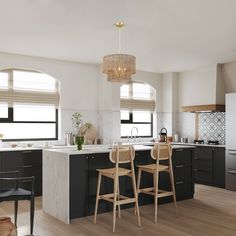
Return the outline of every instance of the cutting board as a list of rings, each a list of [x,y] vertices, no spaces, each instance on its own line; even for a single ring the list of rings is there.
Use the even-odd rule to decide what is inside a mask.
[[[83,133],[84,133],[85,140],[84,144],[94,144],[96,139],[98,138],[98,132],[95,126],[91,124],[92,125],[88,128],[87,129],[86,125],[84,125],[80,128],[80,132]]]

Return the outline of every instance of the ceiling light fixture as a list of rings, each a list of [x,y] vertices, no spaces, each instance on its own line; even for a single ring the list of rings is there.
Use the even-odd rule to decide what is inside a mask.
[[[122,22],[118,22],[114,25],[118,28],[119,37],[118,35],[118,53],[116,54],[107,55],[103,57],[103,73],[108,75],[108,81],[113,82],[121,82],[126,83],[131,81],[131,76],[136,73],[136,69],[135,60],[136,60],[135,56],[126,54],[121,54],[121,30],[123,26],[124,28],[124,23]]]

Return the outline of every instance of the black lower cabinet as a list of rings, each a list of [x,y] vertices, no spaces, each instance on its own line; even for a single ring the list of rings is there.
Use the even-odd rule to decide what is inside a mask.
[[[102,169],[114,167],[116,166],[110,162],[108,153],[98,153],[100,154],[78,155],[70,155],[70,219],[82,217],[94,214],[98,175],[97,169]],[[194,193],[193,174],[192,168],[193,150],[191,149],[175,149],[172,156],[175,181],[175,185],[177,197],[177,200],[182,200],[190,198],[193,198]],[[137,178],[137,165],[144,165],[156,162],[150,157],[150,151],[137,151],[134,162],[136,178]],[[128,196],[132,196],[133,192],[131,178],[125,176],[119,178],[120,194]],[[113,180],[106,177],[102,177],[100,194],[113,193]],[[171,189],[169,177],[167,173],[161,173],[159,179],[159,184],[160,188],[167,190]],[[148,173],[143,173],[141,179],[141,188],[153,186],[153,176]],[[98,213],[112,211],[113,207],[112,203],[101,200],[99,202]],[[141,194],[139,194],[139,205],[152,204],[154,200],[152,196]],[[159,199],[159,204],[173,201],[172,197],[166,197],[168,198]],[[122,209],[125,208],[134,207],[134,204],[122,205]],[[122,167],[130,168],[130,164],[124,164]]]
[[[191,198],[193,198],[194,194],[194,188],[193,167],[193,161],[194,149],[191,149],[188,148],[184,149],[174,149],[173,152],[172,160],[173,164],[173,168],[175,183],[176,196],[177,200],[183,200]]]
[[[196,183],[211,185],[213,181],[213,163],[212,148],[210,147],[196,147],[195,151],[194,160],[194,179]]]
[[[225,148],[219,147],[207,147],[199,146],[201,147],[196,147],[194,154],[194,181],[197,183],[212,186],[224,188],[225,186]]]
[[[225,188],[225,148],[214,148],[213,153],[213,185],[218,187]]]
[[[1,152],[0,157],[1,155],[1,171],[19,171],[19,176],[26,177],[30,176],[34,176],[35,178],[35,195],[38,196],[42,195],[42,151],[40,150],[26,150],[24,151],[11,151]],[[31,184],[28,182],[24,182],[19,186],[27,190],[31,190]],[[7,188],[14,187],[16,183],[12,183],[8,182],[9,183],[2,183],[0,187],[3,188]]]

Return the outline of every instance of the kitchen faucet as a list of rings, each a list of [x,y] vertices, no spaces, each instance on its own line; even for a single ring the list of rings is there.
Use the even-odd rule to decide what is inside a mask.
[[[133,137],[133,131],[135,128],[138,135],[138,128],[136,127],[132,127],[131,132],[131,139],[137,136],[135,134]]]

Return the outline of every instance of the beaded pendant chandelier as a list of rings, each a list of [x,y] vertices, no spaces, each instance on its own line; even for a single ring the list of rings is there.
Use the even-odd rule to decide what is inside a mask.
[[[119,39],[118,37],[119,42],[118,53],[116,54],[107,55],[103,57],[103,73],[108,75],[108,81],[113,82],[119,82],[126,83],[131,81],[131,75],[136,73],[135,56],[130,55],[126,54],[121,54],[121,30],[123,26],[124,28],[124,23],[122,22],[118,22],[114,25],[118,28],[119,32]]]

